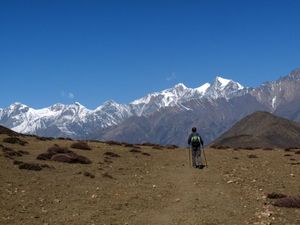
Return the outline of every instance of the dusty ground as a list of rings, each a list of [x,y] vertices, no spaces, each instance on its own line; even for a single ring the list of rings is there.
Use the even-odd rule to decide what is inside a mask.
[[[141,151],[150,155],[131,152],[132,147],[116,146],[93,142],[88,142],[93,150],[87,151],[75,149],[71,150],[92,160],[93,163],[88,165],[35,160],[37,155],[44,152],[55,143],[68,148],[72,142],[63,140],[39,141],[32,137],[20,138],[30,143],[24,146],[1,142],[6,135],[0,135],[0,144],[18,150],[26,150],[31,154],[14,158],[25,162],[45,163],[55,168],[45,168],[41,171],[20,170],[17,165],[13,165],[13,160],[5,157],[0,148],[0,225],[9,224],[15,225],[28,224],[69,225],[134,224],[138,225],[155,224],[171,225],[180,224],[201,224],[205,225],[224,224],[232,225],[251,224],[300,224],[300,209],[279,208],[272,206],[266,197],[267,193],[276,192],[292,195],[300,195],[300,164],[300,154],[278,150],[274,151],[258,150],[223,150],[205,149],[209,167],[202,170],[192,169],[187,162],[188,157],[186,149],[166,150],[152,149],[152,147],[141,147]],[[112,157],[105,159],[105,152],[115,152],[121,157]],[[84,175],[84,171],[96,176],[93,178]],[[254,154],[257,158],[248,158]]]

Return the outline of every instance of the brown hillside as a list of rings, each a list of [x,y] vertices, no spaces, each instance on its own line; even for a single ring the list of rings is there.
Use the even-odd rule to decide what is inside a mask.
[[[246,117],[237,123],[230,129],[213,142],[212,147],[221,148],[231,147],[234,148],[287,148],[300,147],[300,124],[286,119],[275,116],[270,113],[266,112],[256,112]]]
[[[18,135],[19,134],[5,127],[0,125],[0,134],[14,135]]]
[[[298,208],[281,208],[283,207],[296,207],[299,194],[300,155],[291,149],[288,157],[284,150],[272,151],[255,150],[251,151],[221,151],[207,148],[206,155],[209,166],[201,170],[190,168],[188,161],[187,149],[179,148],[175,150],[147,144],[138,146],[122,145],[92,141],[86,142],[92,150],[86,151],[79,149],[70,148],[76,141],[57,139],[49,140],[39,139],[32,136],[22,136],[22,140],[27,141],[26,145],[4,142],[8,135],[0,133],[0,225],[39,225],[43,224],[56,225],[66,224],[71,225],[100,225],[107,224],[122,225],[126,224],[131,225],[173,225],[177,224],[184,225],[201,224],[205,225],[262,224],[280,225],[285,224],[298,225],[300,220],[300,212]],[[92,162],[88,164],[73,163],[76,155],[82,159],[81,155]],[[273,199],[279,197],[288,196],[282,199]]]

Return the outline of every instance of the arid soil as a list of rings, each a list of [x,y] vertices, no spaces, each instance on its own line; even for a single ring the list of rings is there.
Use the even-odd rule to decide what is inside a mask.
[[[188,163],[187,149],[170,149],[147,146],[116,145],[96,142],[88,142],[89,150],[70,148],[74,142],[67,140],[45,140],[32,137],[18,137],[29,143],[23,144],[2,142],[8,135],[0,135],[0,203],[0,224],[20,225],[24,224],[33,225],[93,225],[117,225],[121,224],[148,225],[152,224],[171,225],[194,224],[209,225],[226,224],[230,225],[257,224],[300,224],[300,208],[282,208],[271,205],[275,200],[268,199],[267,195],[273,192],[293,196],[300,196],[300,154],[296,154],[296,150],[260,150],[206,149],[206,155],[208,162],[208,167],[201,170],[191,168]],[[55,144],[68,149],[75,153],[67,153],[78,157],[83,156],[93,162],[89,164],[74,163],[67,163],[50,160],[37,160],[37,155],[44,153]],[[41,165],[41,170],[31,170],[18,168],[22,165],[33,164],[37,166]],[[57,153],[56,157],[62,158],[70,156]]]

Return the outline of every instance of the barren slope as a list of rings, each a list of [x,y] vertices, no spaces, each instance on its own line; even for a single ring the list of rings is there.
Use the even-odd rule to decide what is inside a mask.
[[[0,224],[47,224],[51,225],[58,224],[80,225],[95,224],[134,224],[138,225],[149,224],[211,224],[271,224],[300,224],[300,209],[274,208],[266,198],[266,194],[274,191],[292,195],[299,195],[300,155],[293,151],[289,152],[290,156],[283,156],[288,153],[282,150],[276,151],[238,151],[228,150],[224,151],[209,149],[205,152],[210,166],[202,170],[193,169],[188,166],[186,149],[154,149],[150,146],[142,146],[137,148],[93,142],[88,143],[92,150],[83,150],[70,148],[71,141],[62,140],[42,141],[32,137],[20,137],[30,143],[23,145],[2,142],[6,135],[0,135],[0,144],[15,150],[28,151],[29,155],[15,156],[10,159],[6,157],[0,146]],[[36,156],[55,144],[67,147],[74,152],[92,160],[92,164],[70,164],[58,162],[37,160]],[[14,160],[46,164],[54,168],[44,168],[40,171],[19,170],[18,165],[13,164]]]

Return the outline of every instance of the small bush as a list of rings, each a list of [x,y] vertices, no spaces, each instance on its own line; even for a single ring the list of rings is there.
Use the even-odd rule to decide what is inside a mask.
[[[293,156],[291,154],[284,154],[285,157]]]
[[[119,157],[121,156],[117,154],[112,152],[105,152],[104,155],[106,156],[115,157]]]
[[[8,138],[4,138],[3,141],[3,142],[13,144],[18,144],[24,146],[26,144],[28,144],[28,142],[20,139],[16,137],[6,137]]]
[[[48,152],[46,153],[42,153],[37,156],[37,159],[40,160],[50,160],[54,154]]]
[[[273,193],[268,193],[267,196],[267,198],[272,199],[278,199],[283,198],[288,196],[286,195],[281,193],[271,192]]]
[[[160,146],[160,145],[147,142],[140,144],[143,146],[147,146],[151,147],[156,146]]]
[[[36,136],[36,140],[37,139],[41,141],[50,141],[55,139],[52,137],[42,137]]]
[[[152,149],[162,150],[164,148],[161,146],[153,146]]]
[[[23,155],[29,155],[29,152],[27,151],[21,150],[17,151]]]
[[[141,151],[137,149],[132,149],[128,152],[135,153],[141,153]]]
[[[145,153],[141,153],[143,154],[141,155],[150,156],[152,155],[148,153],[143,152]]]
[[[273,204],[274,206],[290,208],[300,208],[300,198],[299,196],[295,197],[290,196],[288,197],[281,198],[277,200],[276,200],[274,204]]]
[[[49,168],[51,167],[46,164],[29,163],[24,163],[24,162],[20,164],[19,165],[19,169],[24,170],[30,170],[39,171],[43,169],[44,168]]]
[[[89,172],[84,172],[83,175],[91,178],[95,178],[95,175]]]
[[[274,149],[270,147],[267,147],[263,148],[263,150],[274,150]]]
[[[55,145],[53,146],[49,148],[48,148],[47,152],[53,154],[60,154],[58,153],[62,154],[66,154],[71,153],[73,152],[71,151],[67,148],[61,147],[57,145]]]
[[[4,147],[2,149],[3,154],[4,152],[4,157],[12,159],[14,157],[19,157],[23,155],[23,154],[10,148]]]
[[[120,146],[123,145],[119,142],[115,141],[110,140],[112,141],[106,141],[105,143],[109,145],[116,145]]]
[[[298,151],[295,151],[295,154],[300,154],[300,150],[296,150]]]
[[[48,149],[46,153],[43,153],[37,156],[37,159],[42,160],[49,160],[67,163],[73,163],[88,164],[93,163],[89,159],[83,156],[77,154],[71,151],[66,148],[62,148],[58,146],[53,146],[49,148]]]
[[[66,140],[73,141],[73,139],[66,137],[59,137],[55,139],[60,140]]]
[[[20,165],[24,163],[22,161],[14,160],[13,164],[14,162],[14,165]]]
[[[255,155],[253,154],[251,154],[247,156],[249,157],[247,158],[259,158]]]
[[[76,142],[71,144],[71,148],[79,149],[84,150],[91,150],[91,149],[87,143],[85,142],[79,141],[81,142]]]
[[[179,147],[176,145],[166,145],[166,148],[169,149],[177,149]]]
[[[123,143],[124,147],[135,147],[133,144]]]

